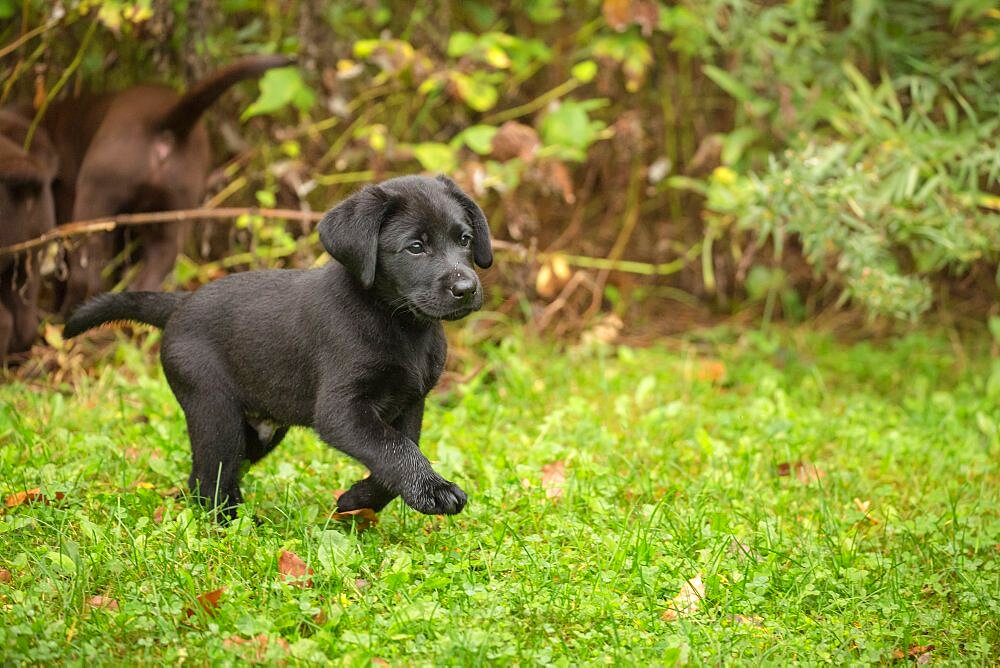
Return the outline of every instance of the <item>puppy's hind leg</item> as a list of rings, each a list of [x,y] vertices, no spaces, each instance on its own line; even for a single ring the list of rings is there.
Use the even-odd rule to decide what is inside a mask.
[[[192,450],[192,471],[189,478],[189,488],[192,494],[208,507],[216,509],[223,521],[235,519],[237,509],[243,500],[239,485],[240,465],[245,456],[246,444],[243,416],[238,404],[219,389],[207,388],[178,398],[185,413]]]
[[[184,412],[192,451],[192,471],[188,481],[191,493],[206,505],[217,510],[221,521],[235,519],[237,506],[243,501],[239,486],[240,465],[246,454],[247,438],[244,411],[232,388],[231,379],[216,362],[217,356],[211,346],[185,336],[175,337],[166,336],[161,353],[164,371],[171,388]]]

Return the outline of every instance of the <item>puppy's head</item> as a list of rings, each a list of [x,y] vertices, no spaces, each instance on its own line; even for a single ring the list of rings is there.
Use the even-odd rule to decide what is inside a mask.
[[[327,251],[358,279],[364,289],[371,289],[393,309],[405,309],[421,320],[453,320],[482,307],[483,289],[473,266],[490,267],[493,260],[488,223],[481,209],[447,177],[406,176],[394,179],[361,190],[327,213],[319,225],[320,239]]]

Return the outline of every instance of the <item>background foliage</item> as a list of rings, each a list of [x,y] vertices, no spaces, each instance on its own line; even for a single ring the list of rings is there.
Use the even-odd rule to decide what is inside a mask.
[[[459,2],[225,0],[216,4],[180,0],[0,0],[1,100],[44,99],[82,89],[114,90],[139,80],[160,79],[182,86],[241,53],[276,51],[299,54],[300,68],[268,72],[255,99],[247,87],[229,95],[211,115],[220,158],[212,202],[323,210],[363,182],[421,169],[451,173],[484,204],[498,238],[528,248],[528,261],[515,253],[495,271],[508,288],[493,309],[555,330],[582,327],[600,312],[683,321],[686,312],[732,312],[757,303],[765,319],[813,317],[831,305],[849,303],[872,315],[915,320],[935,304],[949,306],[960,296],[964,310],[982,319],[996,301],[1000,244],[1000,95],[1000,12],[991,0],[845,0],[784,2],[615,0]],[[233,231],[217,225],[200,228],[178,273],[179,282],[206,280],[224,269],[262,264],[308,264],[316,252],[301,226],[244,215]]]

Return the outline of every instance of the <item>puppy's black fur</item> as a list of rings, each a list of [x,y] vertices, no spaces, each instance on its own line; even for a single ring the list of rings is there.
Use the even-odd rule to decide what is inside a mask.
[[[64,335],[73,336],[99,324],[126,319],[164,328],[161,357],[165,375],[186,416],[193,457],[190,489],[232,518],[242,498],[238,478],[242,460],[258,461],[279,443],[290,425],[311,426],[324,441],[362,462],[371,472],[338,500],[339,511],[368,507],[379,511],[398,494],[413,509],[428,514],[457,514],[466,504],[466,493],[436,473],[418,447],[425,397],[438,380],[445,362],[446,341],[440,321],[460,318],[481,307],[484,293],[473,266],[490,267],[492,256],[488,224],[480,208],[447,177],[401,177],[361,190],[327,213],[319,225],[320,241],[336,260],[319,269],[247,272],[220,279],[192,293],[129,293],[100,296],[79,308],[67,322]]]

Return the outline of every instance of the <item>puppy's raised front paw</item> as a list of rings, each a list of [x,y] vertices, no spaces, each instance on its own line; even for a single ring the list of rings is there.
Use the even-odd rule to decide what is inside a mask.
[[[460,487],[453,483],[435,475],[419,482],[403,493],[403,500],[413,509],[424,514],[434,515],[439,514],[457,514],[463,509],[467,501],[467,495]]]

